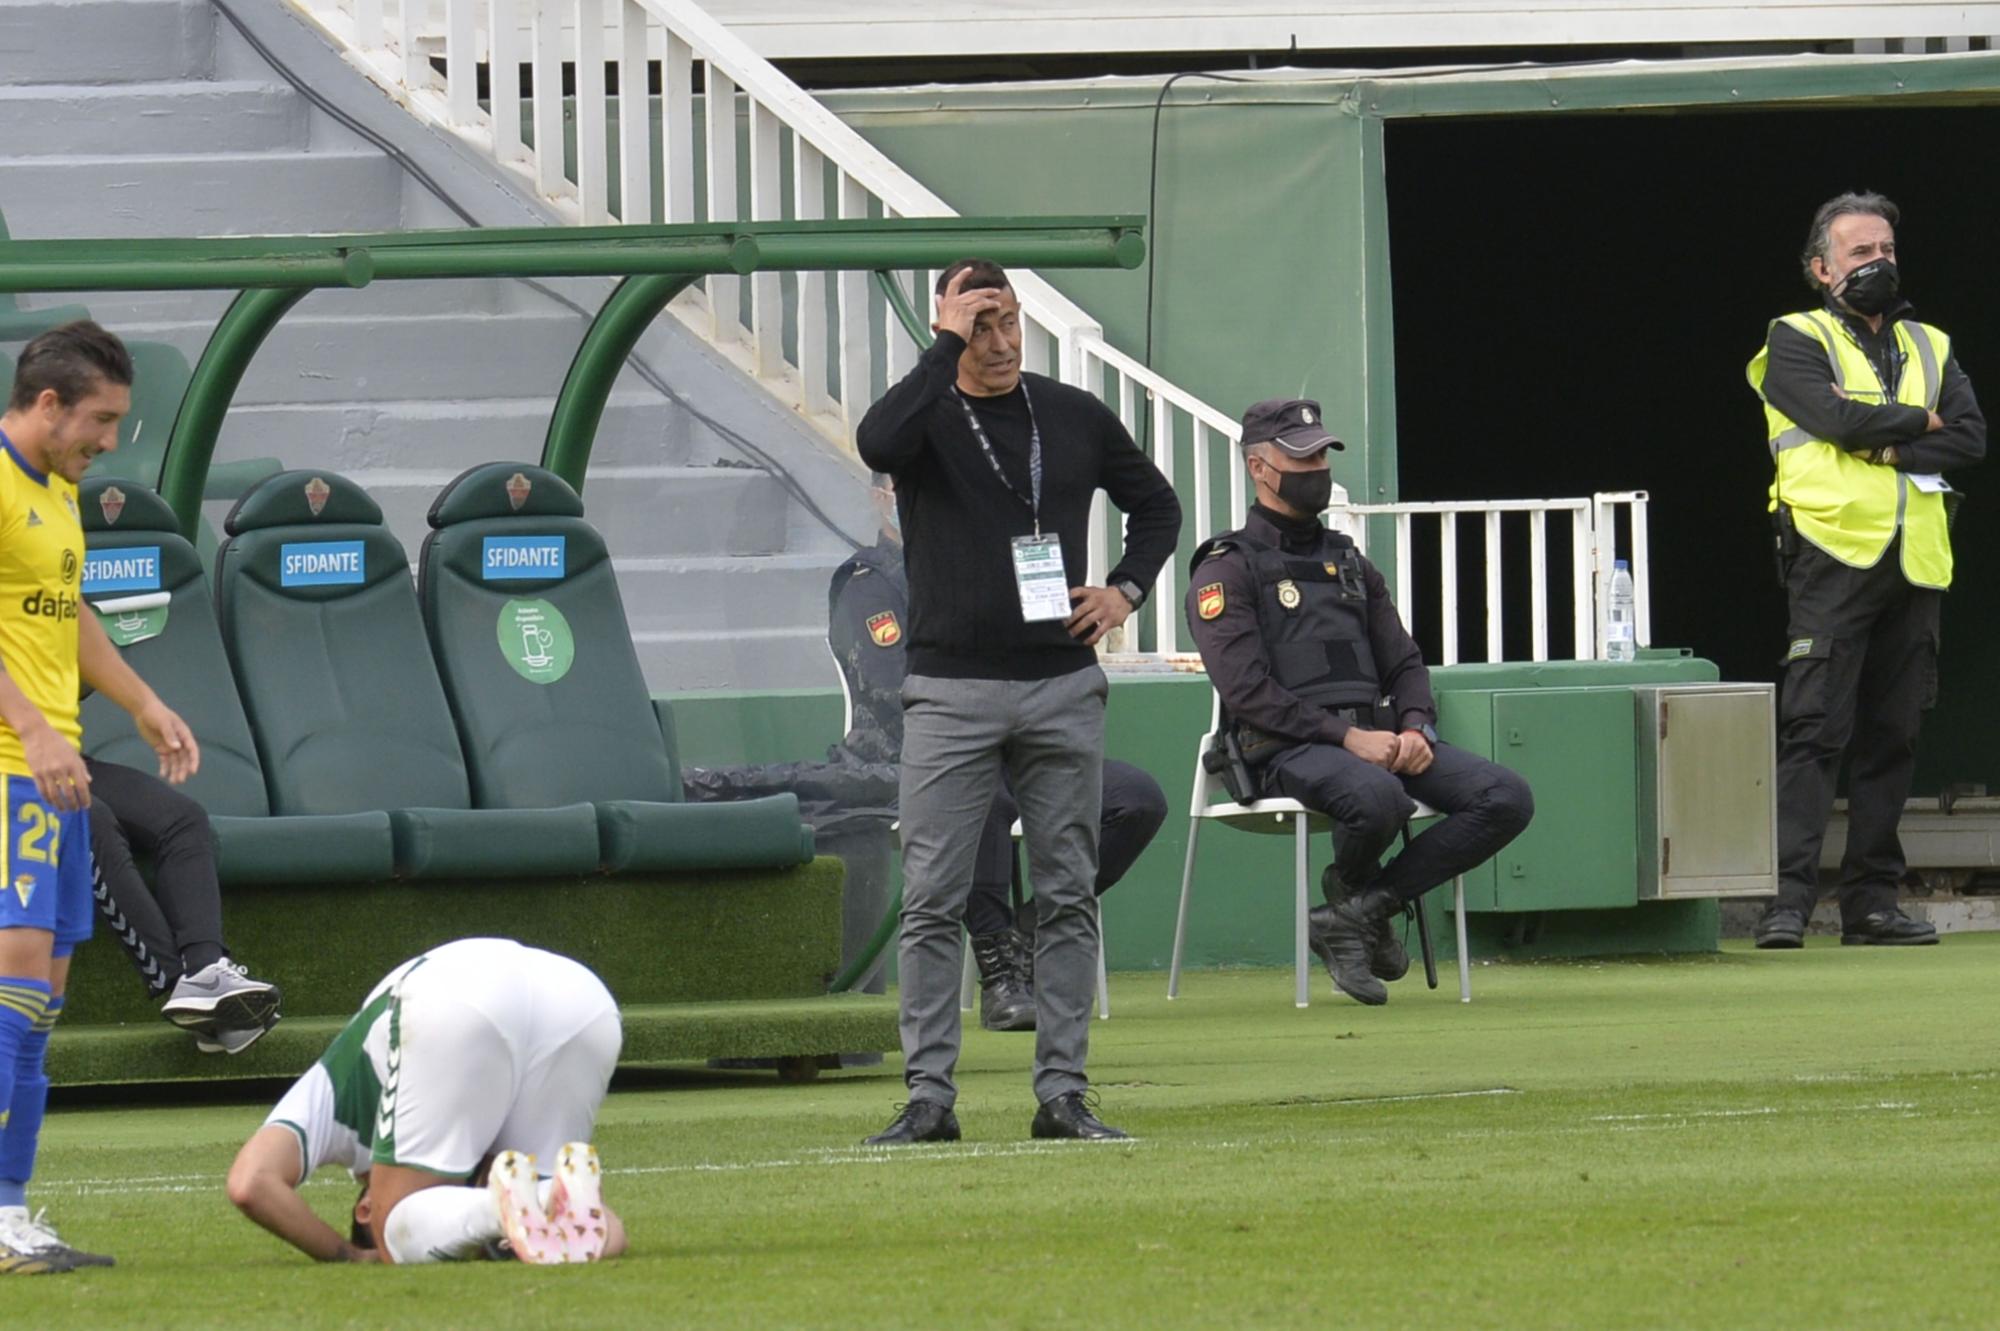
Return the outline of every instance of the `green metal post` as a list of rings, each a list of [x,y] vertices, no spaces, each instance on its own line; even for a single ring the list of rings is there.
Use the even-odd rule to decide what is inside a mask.
[[[882,293],[890,313],[900,322],[917,347],[926,349],[934,339],[928,327],[917,314],[901,284],[887,270],[876,270],[872,275],[878,288]]]
[[[673,298],[697,279],[693,274],[658,274],[625,278],[611,294],[583,338],[553,410],[541,463],[581,493],[592,446],[613,383],[645,330]]]
[[[192,375],[171,432],[162,465],[160,493],[174,513],[183,535],[193,542],[198,527],[201,498],[221,426],[243,376],[259,348],[284,315],[308,293],[308,287],[255,289],[241,292],[219,320]]]
[[[1026,236],[1008,228],[970,226],[937,234],[904,235],[888,232],[837,231],[831,226],[819,233],[757,232],[760,270],[806,270],[862,267],[906,269],[943,267],[970,254],[1022,255],[1000,261],[1040,269],[1069,268],[1135,268],[1144,260],[1145,241],[1136,227],[1049,227],[1042,235]]]

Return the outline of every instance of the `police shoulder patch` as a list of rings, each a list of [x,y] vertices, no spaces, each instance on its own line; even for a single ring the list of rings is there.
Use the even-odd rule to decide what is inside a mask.
[[[1196,595],[1197,612],[1202,620],[1213,620],[1223,613],[1225,606],[1224,584],[1218,581],[1199,588]]]
[[[883,611],[869,618],[866,623],[871,638],[878,647],[885,648],[891,647],[900,641],[901,631],[896,615],[893,611]]]

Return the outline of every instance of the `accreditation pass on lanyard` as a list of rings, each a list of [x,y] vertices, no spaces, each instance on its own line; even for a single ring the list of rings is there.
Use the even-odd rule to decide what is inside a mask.
[[[1013,562],[1024,620],[1030,622],[1068,619],[1072,612],[1059,535],[1046,535],[1014,537],[1011,542]]]
[[[1000,483],[1027,505],[1034,520],[1034,534],[1011,538],[1011,553],[1024,621],[1067,620],[1071,614],[1069,590],[1059,535],[1041,533],[1039,514],[1043,475],[1041,434],[1026,380],[1020,380],[1020,387],[1030,420],[1029,472],[1031,493],[1023,496],[1010,482],[1001,467],[984,426],[966,398],[954,388],[969,426]]]

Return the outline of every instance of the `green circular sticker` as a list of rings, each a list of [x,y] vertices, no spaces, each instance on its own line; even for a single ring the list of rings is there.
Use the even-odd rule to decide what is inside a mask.
[[[555,606],[543,599],[509,600],[502,608],[497,622],[497,636],[502,653],[513,668],[526,679],[539,684],[550,684],[564,677],[573,663],[575,651],[571,630],[565,618]]]

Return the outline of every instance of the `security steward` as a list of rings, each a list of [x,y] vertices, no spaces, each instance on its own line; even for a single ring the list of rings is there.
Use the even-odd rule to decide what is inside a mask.
[[[908,621],[908,583],[891,477],[874,472],[872,495],[881,522],[876,542],[853,555],[834,572],[829,589],[829,642],[845,679],[850,711],[849,728],[839,748],[862,763],[896,763],[904,736],[900,692],[907,669],[902,627]],[[987,1030],[1030,1031],[1037,1025],[1033,983],[1033,906],[1025,904],[1017,914],[1010,899],[1016,855],[1010,830],[1019,813],[1004,780],[982,831],[964,921],[981,979],[981,1026]],[[1128,763],[1105,759],[1096,894],[1100,897],[1123,877],[1157,834],[1168,813],[1164,793],[1149,773]],[[1120,591],[1137,606],[1145,592],[1129,583]]]
[[[1935,928],[1901,913],[1896,892],[1906,866],[1897,828],[1911,786],[1921,714],[1936,702],[1940,601],[1953,576],[1948,524],[1957,499],[1941,473],[1980,461],[1986,450],[1986,422],[1945,332],[1920,321],[1902,297],[1894,231],[1900,211],[1880,194],[1848,192],[1819,207],[1802,258],[1807,281],[1823,304],[1772,322],[1766,345],[1748,365],[1749,382],[1762,399],[1776,475],[1769,494],[1789,612],[1776,761],[1780,890],[1754,931],[1759,948],[1799,948],[1819,890],[1819,860],[1843,755],[1848,763],[1848,833],[1838,887],[1844,944],[1932,944]]]
[[[1318,402],[1270,399],[1253,405],[1242,418],[1242,443],[1256,498],[1243,528],[1211,538],[1195,551],[1186,602],[1188,622],[1225,717],[1211,762],[1241,800],[1281,794],[1332,818],[1335,858],[1321,880],[1327,903],[1310,912],[1310,941],[1340,991],[1369,1006],[1387,1002],[1385,982],[1402,978],[1410,961],[1391,924],[1426,892],[1489,858],[1527,827],[1534,805],[1526,781],[1502,766],[1438,741],[1429,672],[1390,599],[1384,578],[1347,537],[1320,525],[1332,491],[1328,451],[1345,447],[1325,427]],[[1379,862],[1415,810],[1415,797],[1446,815],[1386,865]]]

